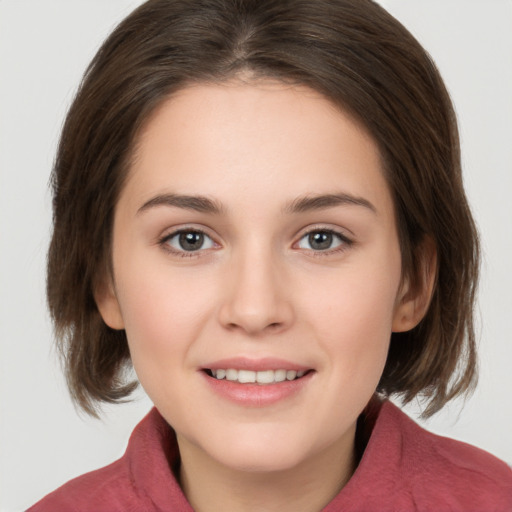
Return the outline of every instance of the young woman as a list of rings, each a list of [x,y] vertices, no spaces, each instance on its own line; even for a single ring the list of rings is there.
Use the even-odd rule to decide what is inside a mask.
[[[30,510],[165,510],[174,511],[509,510],[512,505],[512,472],[504,463],[477,448],[426,433],[386,399],[396,393],[408,401],[421,394],[430,400],[425,414],[433,414],[453,398],[470,389],[476,377],[473,308],[479,259],[477,235],[462,186],[457,128],[451,102],[437,70],[419,44],[397,21],[370,0],[196,0],[150,0],[131,14],[106,41],[91,64],[65,122],[54,172],[54,231],[48,261],[48,298],[74,399],[93,416],[98,402],[118,402],[136,387],[122,378],[130,364],[155,407],[134,431],[125,455],[112,465],[73,480],[39,502]]]

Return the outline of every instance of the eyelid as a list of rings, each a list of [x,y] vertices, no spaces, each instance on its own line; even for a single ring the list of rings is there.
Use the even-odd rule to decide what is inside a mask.
[[[157,243],[168,253],[174,255],[182,257],[196,257],[219,247],[221,245],[216,241],[216,237],[209,233],[207,229],[194,225],[184,225],[178,227],[170,228],[164,231],[164,234],[158,237]],[[214,247],[192,251],[179,250],[172,247],[166,242],[183,233],[192,233],[199,233],[209,238],[212,242]]]
[[[294,242],[293,247],[310,253],[315,256],[325,256],[334,253],[341,252],[346,250],[355,243],[355,240],[346,234],[346,230],[339,227],[334,227],[327,225],[318,224],[318,225],[309,226],[300,231],[296,238],[296,242]],[[330,233],[339,238],[342,243],[338,246],[332,249],[321,250],[307,249],[303,249],[296,247],[303,238],[315,232],[323,232]]]
[[[297,232],[296,239],[300,239],[309,234],[313,232],[317,232],[321,231],[325,232],[329,232],[339,236],[344,240],[352,242],[355,236],[349,229],[338,226],[334,226],[330,224],[320,224],[313,224],[301,229]]]

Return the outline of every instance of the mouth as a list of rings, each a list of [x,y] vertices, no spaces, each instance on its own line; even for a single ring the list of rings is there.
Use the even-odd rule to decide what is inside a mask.
[[[310,387],[316,370],[298,363],[287,360],[269,357],[269,358],[232,357],[205,364],[200,370],[208,386],[215,394],[223,399],[242,407],[251,407],[261,408],[284,402],[298,396]]]
[[[224,380],[244,384],[258,384],[263,386],[290,381],[295,381],[300,379],[312,372],[314,370],[299,370],[273,369],[257,371],[243,369],[228,368],[224,369],[204,369],[203,371],[211,378],[218,380]]]

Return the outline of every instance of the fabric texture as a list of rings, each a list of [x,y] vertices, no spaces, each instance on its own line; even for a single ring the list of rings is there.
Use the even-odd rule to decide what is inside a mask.
[[[503,462],[488,453],[473,446],[427,432],[388,400],[368,410],[360,423],[363,428],[373,425],[368,442],[356,471],[345,487],[321,512],[409,512],[413,511],[452,512],[512,512],[512,470]],[[113,464],[71,480],[30,508],[28,512],[128,512],[193,512],[173,474],[179,463],[179,453],[174,432],[155,408],[134,429],[124,456]]]

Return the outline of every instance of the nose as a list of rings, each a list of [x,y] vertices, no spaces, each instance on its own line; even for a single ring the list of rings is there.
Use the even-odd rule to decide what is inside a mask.
[[[245,252],[234,257],[229,270],[229,276],[223,287],[224,293],[219,315],[220,323],[229,330],[237,330],[252,336],[259,336],[268,333],[277,333],[288,329],[293,320],[293,310],[282,266],[269,254],[269,250],[254,250]]]

